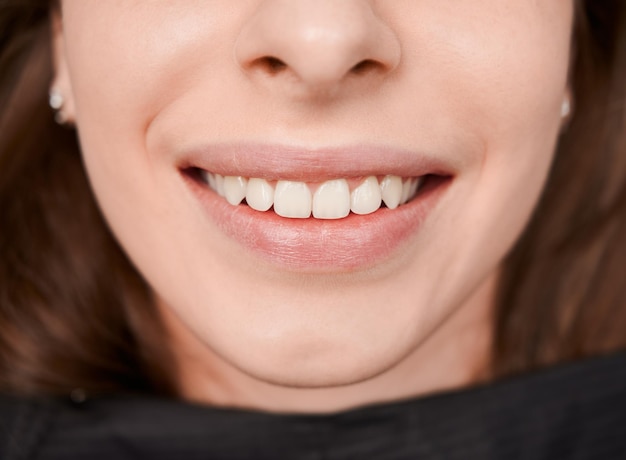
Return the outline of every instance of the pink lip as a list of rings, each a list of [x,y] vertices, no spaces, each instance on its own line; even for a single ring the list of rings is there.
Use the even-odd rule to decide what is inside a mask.
[[[456,174],[454,168],[441,160],[407,151],[372,147],[347,147],[313,150],[271,145],[214,145],[181,153],[178,166],[183,178],[210,218],[226,235],[266,261],[280,268],[303,271],[330,271],[363,269],[384,261],[415,235],[424,221]],[[365,216],[351,214],[346,218],[337,220],[299,219],[282,218],[271,211],[259,212],[244,205],[233,206],[188,172],[195,167],[220,174],[314,182],[334,178],[392,174],[405,177],[431,175],[437,179],[429,182],[413,201],[394,210],[384,208]]]
[[[430,174],[450,176],[455,174],[455,168],[438,157],[429,156],[406,150],[371,146],[352,146],[318,149],[310,149],[278,145],[256,144],[221,144],[205,146],[182,152],[177,165],[179,169],[195,167],[223,175],[230,175],[263,178],[270,180],[298,180],[312,182],[338,178],[344,178],[391,174],[406,177],[415,177]]]

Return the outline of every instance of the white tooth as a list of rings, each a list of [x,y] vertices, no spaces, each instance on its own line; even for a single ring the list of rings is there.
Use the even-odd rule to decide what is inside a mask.
[[[410,196],[411,184],[411,179],[406,179],[403,183],[402,194],[400,203],[403,204],[407,202]]]
[[[423,177],[414,178],[408,179],[403,183],[403,187],[402,198],[401,203],[403,204],[414,198],[417,192],[423,181]]]
[[[209,186],[212,190],[216,191],[216,188],[215,175],[207,171],[202,171],[202,178]]]
[[[246,178],[239,176],[225,176],[223,185],[224,189],[224,195],[227,201],[232,205],[239,205],[246,195],[246,188],[247,182]]]
[[[218,174],[215,174],[216,190],[219,195],[223,197],[225,196],[224,185],[224,177]]]
[[[418,188],[421,183],[421,178],[412,178],[409,193],[409,200],[413,198],[416,194]]]
[[[274,192],[273,188],[266,180],[258,178],[250,178],[247,185],[246,200],[247,204],[253,209],[260,211],[267,211],[272,207],[274,199]]]
[[[311,193],[307,185],[303,182],[285,181],[277,181],[274,197],[274,209],[275,213],[283,217],[294,218],[306,218],[310,217],[312,206],[312,200]]]
[[[350,192],[348,184],[345,179],[339,179],[337,180],[330,180],[322,183],[316,191],[313,197],[313,217],[320,219],[338,219],[346,217],[350,212]]]
[[[397,176],[387,175],[381,182],[380,186],[382,199],[386,205],[389,209],[393,209],[397,208],[401,201],[403,189],[402,179]]]
[[[351,192],[351,209],[354,214],[368,214],[377,210],[381,204],[381,190],[377,178],[373,176],[370,176],[358,187]]]

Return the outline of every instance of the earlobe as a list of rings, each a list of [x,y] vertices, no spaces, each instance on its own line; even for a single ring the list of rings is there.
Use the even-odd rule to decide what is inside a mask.
[[[49,95],[50,93],[49,103],[51,107],[55,112],[55,119],[58,123],[63,125],[74,124],[75,120],[75,108],[72,88],[67,63],[64,42],[64,33],[60,7],[53,7],[51,11],[50,23],[51,27],[51,54],[53,70],[53,78],[50,87]]]

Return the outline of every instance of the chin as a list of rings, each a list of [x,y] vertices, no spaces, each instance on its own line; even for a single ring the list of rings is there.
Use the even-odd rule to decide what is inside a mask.
[[[340,358],[331,359],[321,358],[295,361],[289,360],[289,365],[274,365],[270,362],[263,366],[256,365],[249,367],[242,365],[240,370],[257,380],[273,385],[285,387],[307,389],[317,389],[347,386],[361,383],[376,377],[395,365],[395,359],[373,359],[368,356],[345,355]]]
[[[360,383],[376,377],[398,364],[409,352],[411,348],[409,344],[391,340],[386,344],[381,343],[382,330],[376,343],[365,333],[361,340],[327,336],[316,334],[315,338],[304,339],[301,333],[297,339],[274,340],[269,345],[267,341],[259,341],[257,345],[250,347],[257,351],[251,354],[249,349],[231,348],[224,358],[241,371],[254,379],[274,385],[298,388],[323,388],[345,386]]]

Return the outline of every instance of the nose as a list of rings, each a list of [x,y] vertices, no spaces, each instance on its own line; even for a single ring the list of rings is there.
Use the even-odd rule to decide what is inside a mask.
[[[400,62],[401,49],[399,41],[393,31],[374,11],[369,0],[266,0],[260,2],[257,9],[244,24],[235,45],[235,56],[240,66],[248,75],[283,84],[288,83],[309,94],[335,94],[352,79],[366,80],[383,77],[391,72]]]

